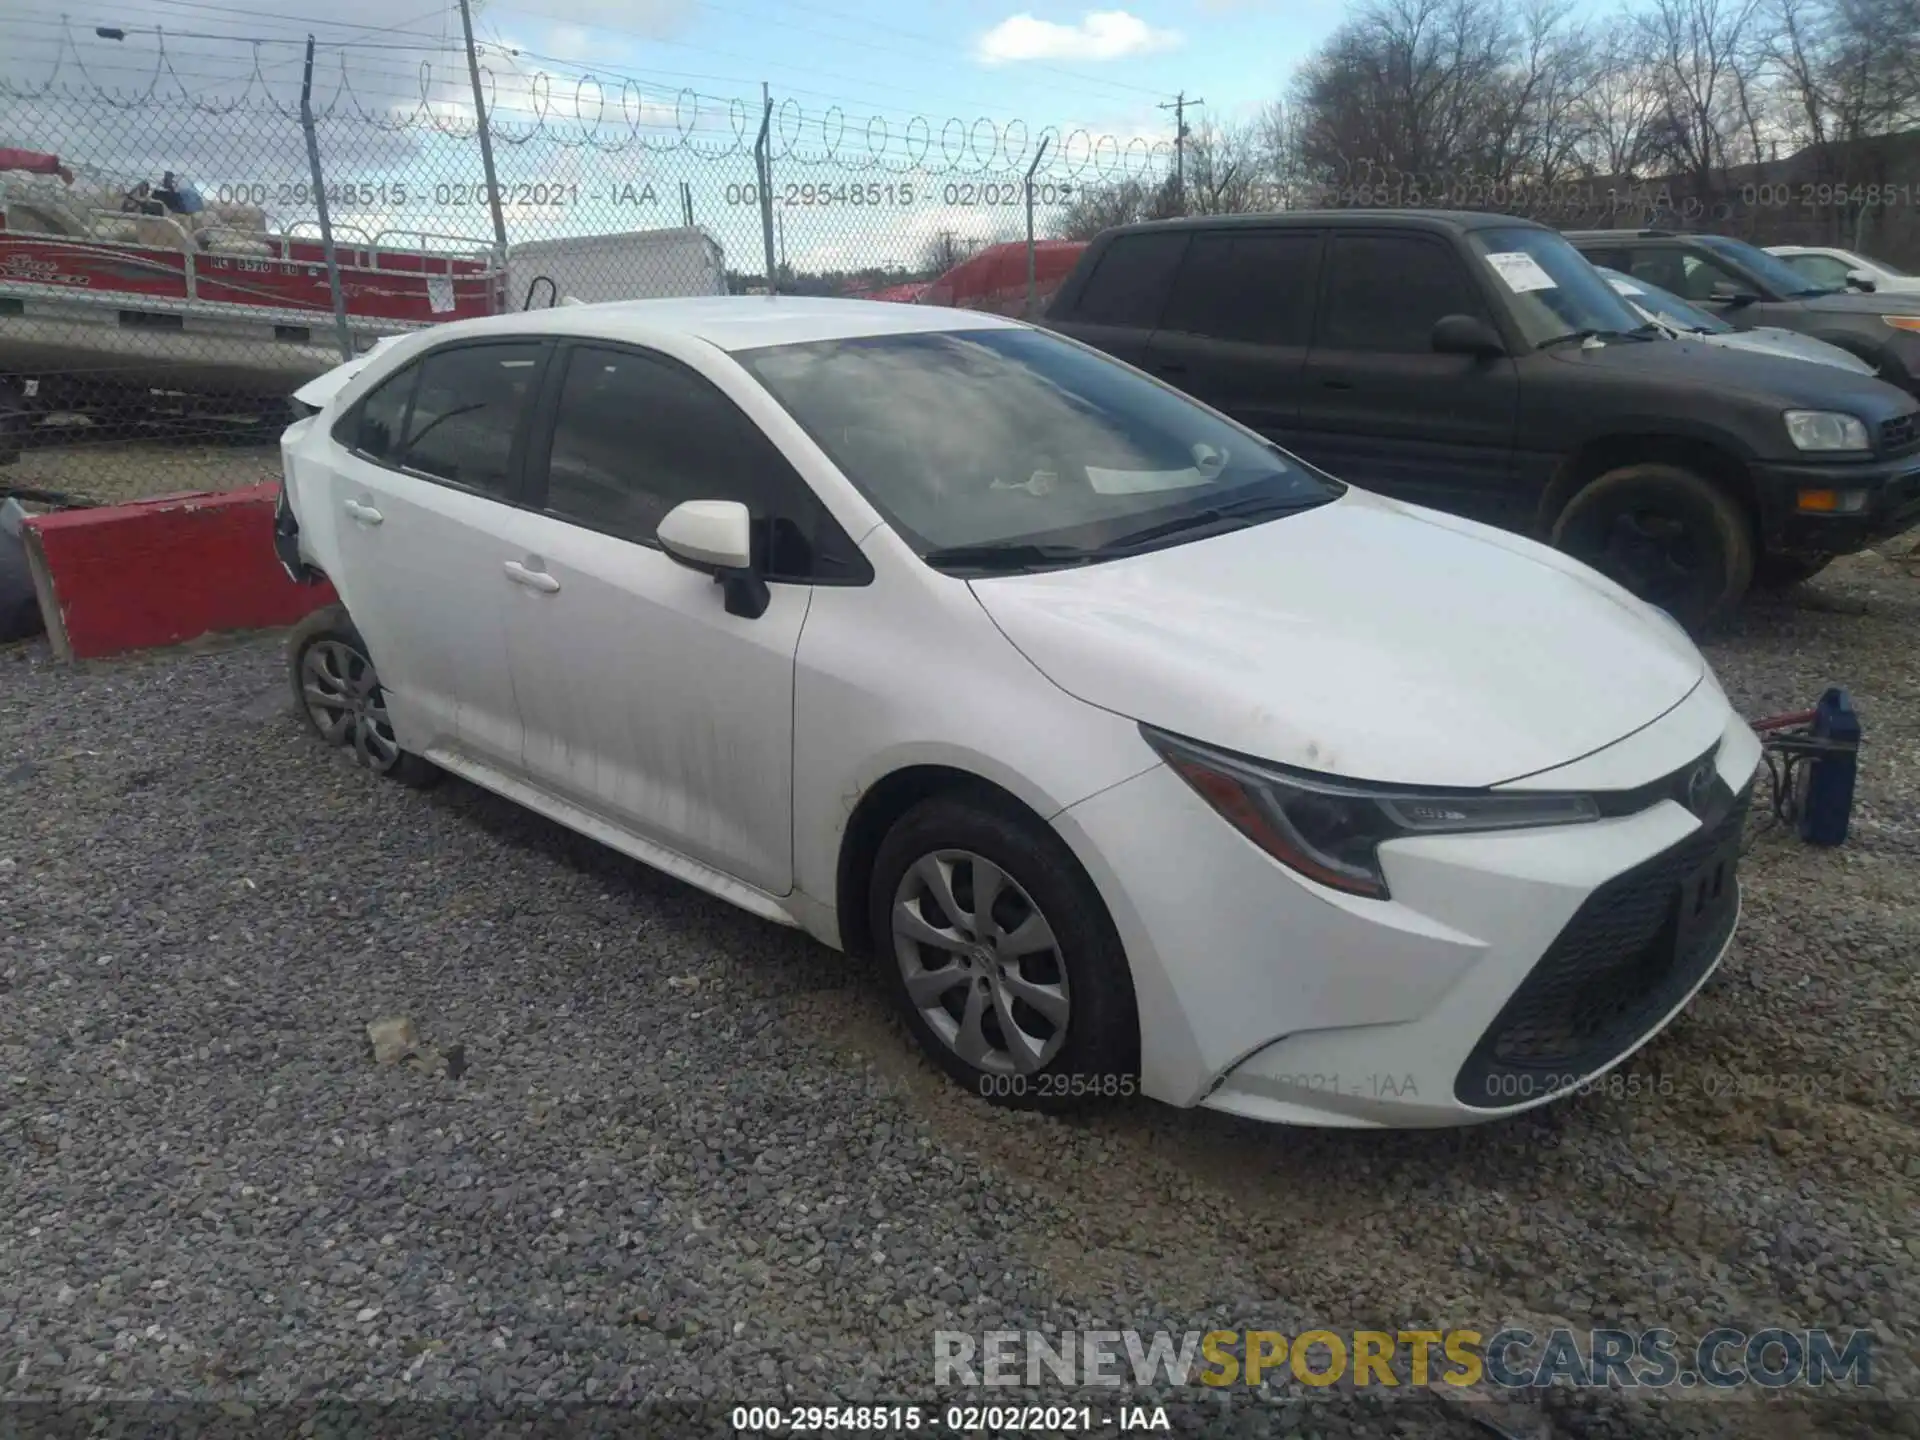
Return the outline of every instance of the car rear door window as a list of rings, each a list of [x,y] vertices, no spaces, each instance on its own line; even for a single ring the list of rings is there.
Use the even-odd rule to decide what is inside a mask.
[[[388,463],[394,459],[420,369],[419,365],[413,365],[387,380],[367,395],[353,413],[344,432],[337,430],[334,436],[373,461]]]
[[[1160,323],[1160,328],[1210,338],[1283,346],[1301,346],[1307,343],[1317,282],[1320,237],[1317,231],[1227,231],[1196,235],[1187,250]]]
[[[768,579],[844,581],[861,577],[867,567],[803,480],[754,423],[711,383],[673,360],[641,352],[582,346],[570,349],[558,397],[546,469],[544,508],[557,517],[620,538],[655,547],[657,527],[668,512],[689,499],[744,502],[755,519],[760,562]]]
[[[509,491],[514,438],[533,401],[544,347],[536,342],[457,346],[430,354],[421,362],[402,442],[395,459],[410,470],[504,499]]]
[[[1183,232],[1147,232],[1117,236],[1103,251],[1067,319],[1091,324],[1148,329],[1157,324],[1189,237]]]
[[[1446,315],[1465,314],[1485,319],[1485,307],[1471,285],[1457,256],[1444,244],[1415,235],[1337,235],[1329,248],[1325,294],[1317,344],[1328,349],[1430,354],[1434,325]]]

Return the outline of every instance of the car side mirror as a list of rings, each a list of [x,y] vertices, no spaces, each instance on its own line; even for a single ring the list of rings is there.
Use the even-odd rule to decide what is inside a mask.
[[[660,522],[655,535],[665,553],[678,563],[711,576],[723,586],[727,613],[751,619],[763,614],[771,602],[767,584],[754,567],[752,555],[752,524],[749,509],[738,501],[692,500],[676,505]]]
[[[1478,358],[1504,356],[1507,352],[1505,344],[1491,326],[1481,318],[1464,314],[1450,314],[1437,321],[1432,331],[1431,346],[1436,353],[1468,355]]]
[[[1863,293],[1874,293],[1877,289],[1877,283],[1867,272],[1855,270],[1849,273],[1847,277],[1847,283],[1855,289]]]
[[[1741,308],[1757,302],[1760,297],[1752,292],[1743,290],[1727,281],[1714,284],[1711,294],[1712,303],[1727,305],[1734,308]]]

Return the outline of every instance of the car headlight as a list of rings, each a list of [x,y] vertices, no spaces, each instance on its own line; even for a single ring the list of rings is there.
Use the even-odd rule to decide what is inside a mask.
[[[1198,795],[1252,842],[1294,871],[1329,887],[1372,898],[1390,898],[1377,850],[1384,841],[1413,836],[1533,828],[1598,820],[1601,808],[1591,795],[1568,793],[1502,793],[1480,790],[1416,790],[1312,775],[1236,756],[1141,725],[1143,737]]]
[[[1865,451],[1872,448],[1865,423],[1856,417],[1842,412],[1789,410],[1783,416],[1789,437],[1797,448],[1808,451]]]

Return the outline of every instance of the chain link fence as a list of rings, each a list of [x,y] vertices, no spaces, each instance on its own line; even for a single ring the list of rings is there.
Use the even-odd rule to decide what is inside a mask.
[[[466,317],[558,303],[767,291],[1026,309],[1030,245],[1072,229],[1104,190],[1164,186],[1173,159],[1167,144],[982,121],[866,116],[773,95],[727,98],[531,69],[491,46],[473,69],[461,50],[429,56],[408,72],[389,59],[255,45],[250,71],[238,76],[168,53],[163,42],[145,85],[106,85],[67,55],[34,84],[0,80],[0,462],[0,493],[97,501],[248,484],[278,476],[277,438],[296,387],[382,337]],[[1034,288],[1042,297],[1071,267],[1073,247],[1035,245]],[[973,256],[963,294],[928,286]],[[489,122],[475,125],[475,88]]]

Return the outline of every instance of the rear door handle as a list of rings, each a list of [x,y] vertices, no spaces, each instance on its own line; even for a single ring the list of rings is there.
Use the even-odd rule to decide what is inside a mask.
[[[550,574],[543,571],[535,571],[518,562],[508,561],[503,564],[507,576],[515,582],[540,592],[549,593],[557,592],[560,588],[560,582]]]
[[[344,503],[345,512],[355,521],[368,525],[377,525],[382,523],[383,517],[379,510],[348,498]]]
[[[1322,383],[1324,388],[1339,391],[1350,391],[1356,388],[1354,383],[1348,380],[1340,379],[1325,379]]]
[[[1154,368],[1162,374],[1185,374],[1188,368],[1183,362],[1173,361],[1159,361],[1154,363]]]

